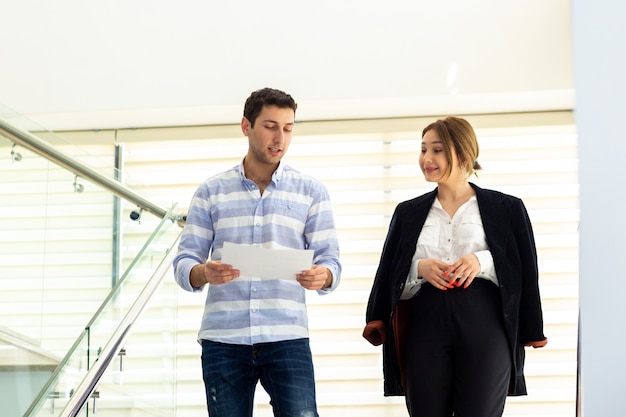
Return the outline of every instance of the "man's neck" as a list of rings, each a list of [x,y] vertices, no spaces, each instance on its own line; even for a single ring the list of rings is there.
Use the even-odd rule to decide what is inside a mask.
[[[277,168],[277,166],[264,166],[254,165],[249,163],[244,159],[243,163],[245,176],[248,179],[254,182],[258,186],[262,193],[272,180],[272,176]]]

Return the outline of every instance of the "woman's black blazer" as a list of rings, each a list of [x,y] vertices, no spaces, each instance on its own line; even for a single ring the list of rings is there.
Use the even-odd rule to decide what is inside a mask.
[[[502,314],[511,351],[512,367],[509,395],[523,395],[527,394],[523,371],[525,354],[524,343],[544,340],[542,311],[538,283],[537,255],[531,223],[526,209],[521,199],[496,191],[483,189],[471,183],[475,191],[488,246],[492,254],[499,283],[502,302]],[[407,278],[420,232],[437,193],[436,189],[430,192],[399,204],[396,208],[391,221],[370,295],[366,313],[366,323],[376,320],[385,321],[387,336],[383,348],[384,396],[404,395],[394,341],[392,318]]]

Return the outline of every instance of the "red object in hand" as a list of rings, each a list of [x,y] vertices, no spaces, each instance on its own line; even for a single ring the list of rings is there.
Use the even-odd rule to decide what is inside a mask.
[[[386,331],[384,323],[382,320],[376,320],[368,323],[365,327],[363,333],[363,337],[374,346],[378,346],[384,343],[386,339]]]

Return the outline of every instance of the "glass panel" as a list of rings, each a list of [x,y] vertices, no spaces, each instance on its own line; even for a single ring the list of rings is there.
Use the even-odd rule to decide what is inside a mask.
[[[110,342],[111,336],[118,328],[154,273],[155,269],[161,262],[180,232],[180,228],[168,216],[158,222],[153,233],[111,293],[104,304],[85,328],[82,334],[63,360],[56,373],[29,412],[29,416],[43,416],[56,415],[63,410],[79,385],[104,348]],[[167,328],[176,324],[169,316],[176,308],[176,304],[166,307],[154,307],[152,315],[162,315],[157,319],[153,318],[150,323],[150,310],[147,314],[147,326],[134,338],[141,341],[142,337],[174,337],[174,330]],[[161,389],[169,393],[169,385],[173,384],[171,376],[173,368],[164,371],[163,366],[173,363],[173,343],[162,340],[162,346],[154,345],[149,349],[159,349],[160,355],[148,356],[159,358],[162,374]],[[119,389],[125,377],[125,373],[111,369],[99,383],[106,386],[110,396],[127,395],[129,404],[135,401],[133,390]],[[133,356],[126,361],[126,348],[117,356],[117,362],[128,362],[130,366],[147,362],[145,355],[147,347],[132,348]],[[162,407],[164,402],[173,401],[173,395],[169,394],[158,398]],[[167,294],[161,294],[156,302],[169,298]],[[104,388],[99,387],[95,396],[103,395]],[[154,331],[149,336],[143,335],[145,329]],[[82,411],[88,414],[89,406]],[[145,356],[138,356],[139,351]]]
[[[129,215],[133,211],[140,213],[134,204],[123,201],[106,189],[78,176],[44,157],[0,130],[0,312],[0,402],[6,415],[22,415],[44,388],[43,401],[32,409],[44,406],[48,412],[59,411],[98,356],[99,351],[134,301],[180,228],[151,214],[132,220]],[[34,134],[61,156],[83,165],[105,177],[116,180],[122,176],[114,167],[115,145],[113,132],[93,132],[86,145],[78,147],[0,105],[0,119],[11,126]],[[98,321],[90,321],[106,299],[110,308],[97,315]],[[56,382],[50,387],[43,388],[52,375]],[[133,270],[119,278],[119,271]],[[110,290],[126,277],[127,282]],[[149,246],[144,245],[149,236]]]
[[[111,253],[113,230],[112,212],[113,196],[96,185],[77,181],[72,173],[21,147],[0,136],[0,173],[0,324],[0,345],[7,354],[1,356],[2,377],[9,390],[1,390],[0,401],[4,407],[15,407],[15,415],[21,415],[64,355],[111,290],[111,272],[113,267]]]
[[[176,416],[176,336],[177,328],[176,321],[177,311],[176,298],[177,288],[172,280],[166,279],[159,292],[152,297],[146,309],[133,328],[132,333],[124,343],[123,348],[104,374],[89,402],[82,410],[80,416],[88,416],[95,413],[99,416],[121,416],[131,412],[135,415],[148,415],[152,417]]]

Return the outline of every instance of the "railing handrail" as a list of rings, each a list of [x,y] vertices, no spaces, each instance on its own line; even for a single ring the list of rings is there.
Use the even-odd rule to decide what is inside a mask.
[[[17,128],[0,118],[0,134],[4,136],[9,140],[51,161],[77,175],[93,182],[97,184],[116,195],[125,199],[136,205],[140,208],[153,214],[160,218],[164,218],[168,210],[154,203],[112,178],[108,177],[64,154],[56,149],[50,144],[31,133],[25,130]]]

